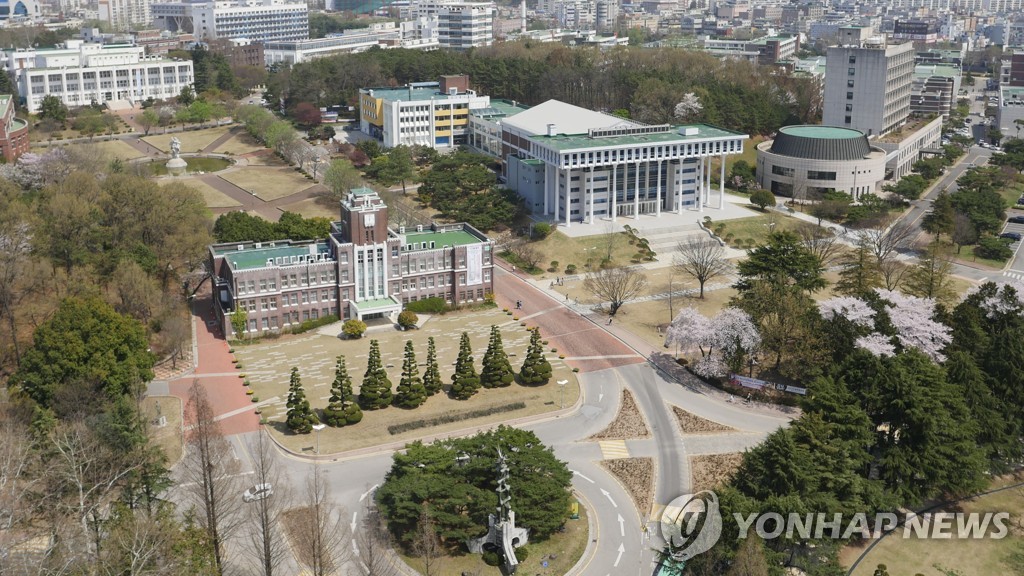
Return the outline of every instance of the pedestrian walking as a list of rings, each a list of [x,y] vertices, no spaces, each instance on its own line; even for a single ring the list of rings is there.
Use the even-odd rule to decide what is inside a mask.
[[[611,317],[610,316],[607,322],[607,325],[611,325],[612,323],[613,318]]]
[[[569,300],[569,296],[567,293],[565,296],[565,300],[567,301]]]
[[[512,267],[512,272],[515,273],[516,271],[516,267],[514,264]]]

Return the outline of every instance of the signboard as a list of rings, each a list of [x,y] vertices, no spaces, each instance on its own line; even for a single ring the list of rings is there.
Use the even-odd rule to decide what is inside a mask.
[[[759,390],[770,384],[765,381],[753,378],[740,376],[733,374],[731,377],[731,381],[734,385],[738,385],[749,388],[750,388]]]
[[[480,244],[466,246],[467,276],[467,285],[482,284],[482,245]]]

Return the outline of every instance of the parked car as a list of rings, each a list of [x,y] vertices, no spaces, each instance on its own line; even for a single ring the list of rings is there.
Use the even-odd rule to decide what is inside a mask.
[[[1016,203],[1019,206],[1024,206],[1024,197],[1022,197],[1018,199]]]
[[[1014,232],[1005,232],[1000,235],[1000,238],[1004,238],[1013,240],[1013,241],[1017,242],[1022,240],[1022,234]]]
[[[273,489],[271,484],[257,484],[246,490],[243,494],[243,502],[252,502],[264,499],[270,497],[273,493]]]

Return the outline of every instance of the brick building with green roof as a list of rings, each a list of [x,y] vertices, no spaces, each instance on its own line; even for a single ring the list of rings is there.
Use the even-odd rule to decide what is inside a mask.
[[[247,311],[246,333],[255,336],[333,314],[343,319],[369,319],[395,316],[407,303],[437,296],[452,304],[480,302],[493,291],[493,241],[468,224],[433,224],[412,229],[388,227],[387,207],[375,191],[364,187],[351,190],[341,204],[341,215],[328,238],[309,241],[244,242],[212,245],[208,251],[214,280],[214,307],[225,334],[232,334],[230,315],[238,307]]]

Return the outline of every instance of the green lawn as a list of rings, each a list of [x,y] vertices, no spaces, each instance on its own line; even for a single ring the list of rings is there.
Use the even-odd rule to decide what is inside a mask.
[[[774,219],[775,225],[773,230],[794,230],[807,223],[798,219],[780,214],[760,214],[750,217],[711,223],[712,230],[720,223],[725,224],[725,229],[723,233],[723,238],[732,233],[733,243],[741,239],[752,239],[759,243],[764,241],[772,229],[768,224]],[[758,213],[752,209],[752,213]]]
[[[605,234],[577,238],[569,237],[560,232],[556,231],[543,240],[531,243],[540,256],[538,267],[545,271],[537,276],[543,278],[562,276],[567,265],[571,263],[576,264],[579,275],[586,272],[585,264],[590,261],[596,265],[608,254],[609,235]],[[612,261],[618,265],[628,265],[630,260],[637,251],[636,246],[629,244],[627,235],[623,232],[614,233],[611,254]],[[560,264],[555,272],[545,272],[553,260]],[[614,227],[621,230],[621,222]]]
[[[988,267],[996,270],[1000,270],[1005,266],[1006,262],[1002,261],[983,258],[975,256],[974,251],[977,246],[964,246],[959,255],[954,253],[954,256],[961,262]]]

